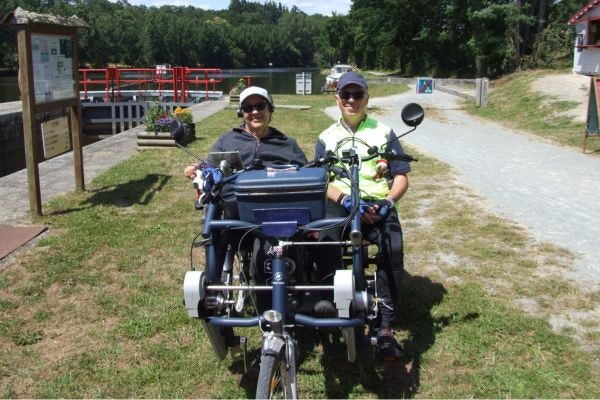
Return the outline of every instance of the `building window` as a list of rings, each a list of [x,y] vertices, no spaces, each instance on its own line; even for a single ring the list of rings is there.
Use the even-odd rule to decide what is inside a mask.
[[[600,19],[596,19],[594,20],[590,20],[588,25],[589,29],[588,41],[587,45],[600,45]]]

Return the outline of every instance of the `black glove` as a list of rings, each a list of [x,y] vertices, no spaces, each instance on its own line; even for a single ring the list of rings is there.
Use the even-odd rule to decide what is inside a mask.
[[[390,200],[386,199],[382,199],[372,203],[372,206],[377,206],[377,210],[382,219],[384,220],[388,218],[394,206],[393,202]]]

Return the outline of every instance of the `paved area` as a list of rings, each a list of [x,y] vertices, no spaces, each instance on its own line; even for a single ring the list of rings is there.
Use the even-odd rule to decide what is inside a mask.
[[[449,164],[460,173],[460,180],[486,199],[486,206],[492,211],[519,223],[529,229],[534,238],[564,246],[579,256],[576,262],[576,270],[573,277],[578,280],[600,282],[600,158],[577,151],[545,143],[490,122],[479,120],[460,110],[458,98],[436,90],[433,94],[417,94],[413,92],[369,101],[371,105],[375,105],[388,110],[377,117],[400,134],[406,130],[400,116],[401,107],[410,102],[420,103],[425,109],[425,121],[416,131],[404,137],[402,141],[433,157]],[[336,107],[326,109],[329,115],[337,116],[339,112]]]
[[[84,169],[84,175],[86,183],[94,178],[109,168],[128,158],[137,151],[136,134],[145,128],[140,126],[84,147],[83,151]],[[25,169],[0,178],[0,198],[2,206],[0,210],[0,224],[29,223],[29,203],[27,177],[27,171]],[[75,182],[72,151],[39,164],[40,188],[42,203],[53,197],[70,191],[75,190]],[[228,106],[229,102],[226,98],[218,100],[204,102],[191,107],[194,122],[199,121]]]

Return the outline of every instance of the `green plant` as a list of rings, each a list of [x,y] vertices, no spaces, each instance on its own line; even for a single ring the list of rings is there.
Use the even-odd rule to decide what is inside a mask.
[[[170,123],[172,122],[174,118],[170,116],[170,114],[164,110],[160,103],[152,103],[150,107],[144,117],[144,123],[146,126],[146,130],[152,132],[168,132]]]
[[[244,78],[240,78],[231,88],[229,94],[232,95],[239,95],[242,91],[248,87],[248,86]]]
[[[174,118],[183,122],[189,124],[193,123],[193,120],[191,111],[187,108],[178,107],[173,110],[172,114],[173,118]]]

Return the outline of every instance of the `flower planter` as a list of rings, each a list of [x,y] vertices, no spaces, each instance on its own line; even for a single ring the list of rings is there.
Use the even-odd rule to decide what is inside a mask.
[[[230,93],[229,100],[230,104],[238,105],[240,101],[240,96],[238,95],[231,95]]]
[[[142,131],[137,134],[137,144],[139,149],[154,148],[168,148],[177,146],[174,140],[171,136],[170,132],[160,132]],[[184,136],[180,143],[181,145],[195,140],[195,123],[184,123]]]

